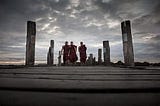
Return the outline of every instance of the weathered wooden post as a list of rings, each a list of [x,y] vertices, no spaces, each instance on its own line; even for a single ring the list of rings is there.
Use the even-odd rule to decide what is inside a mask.
[[[89,61],[89,65],[93,65],[93,54],[90,54],[88,59]]]
[[[58,62],[58,66],[61,66],[61,51],[59,51]]]
[[[53,65],[54,63],[54,40],[51,40],[49,50],[47,56],[47,65]]]
[[[124,58],[124,62],[126,66],[134,66],[134,57],[133,46],[132,39],[131,28],[130,21],[128,20],[121,23],[122,36],[123,42],[123,50]]]
[[[34,65],[35,57],[35,46],[36,32],[36,23],[31,21],[28,21],[27,24],[27,32],[26,47],[26,58],[25,65],[28,66],[33,66]]]
[[[110,52],[109,41],[103,41],[103,51],[104,61],[104,65],[110,65]]]
[[[98,49],[98,64],[101,65],[102,63],[102,49]]]

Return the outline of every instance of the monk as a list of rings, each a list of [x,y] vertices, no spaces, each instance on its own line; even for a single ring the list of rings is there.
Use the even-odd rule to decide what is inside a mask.
[[[69,55],[69,59],[72,64],[76,64],[75,63],[78,59],[76,52],[77,52],[77,46],[74,45],[72,41],[71,40],[70,46]]]
[[[82,43],[84,42],[80,42],[80,45],[78,49],[79,51],[80,56],[80,60],[81,64],[85,64],[86,62],[87,55],[86,54],[87,47]]]
[[[69,54],[70,46],[69,46],[67,41],[66,40],[65,45],[62,46],[62,50],[61,51],[63,54],[63,60],[64,64],[68,64],[69,62]]]

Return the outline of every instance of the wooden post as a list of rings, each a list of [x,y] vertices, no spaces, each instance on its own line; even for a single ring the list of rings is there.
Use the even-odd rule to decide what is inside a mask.
[[[88,59],[89,61],[89,65],[93,65],[93,54],[90,54]]]
[[[131,28],[130,21],[128,20],[121,23],[122,36],[123,42],[123,50],[124,58],[124,62],[126,66],[134,66],[134,57],[133,46],[132,39]]]
[[[58,66],[61,66],[61,51],[59,51],[58,62]]]
[[[54,40],[51,40],[49,50],[47,56],[47,65],[53,65],[54,63]]]
[[[103,41],[103,51],[104,61],[104,65],[110,65],[110,52],[109,41]]]
[[[28,21],[27,24],[27,32],[26,47],[26,58],[25,65],[28,66],[33,66],[34,65],[35,57],[35,46],[36,32],[36,23],[31,21]]]
[[[98,64],[101,65],[102,63],[102,49],[98,49]]]

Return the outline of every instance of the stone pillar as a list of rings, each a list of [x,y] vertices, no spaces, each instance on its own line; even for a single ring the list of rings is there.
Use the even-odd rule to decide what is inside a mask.
[[[36,23],[31,21],[28,21],[27,24],[27,32],[26,47],[26,58],[25,65],[28,66],[33,66],[34,65],[35,57],[35,46],[36,32]]]
[[[131,28],[130,21],[128,20],[121,23],[122,36],[123,42],[123,50],[124,58],[124,62],[126,66],[134,66],[134,57],[133,46],[132,39]]]
[[[61,66],[61,51],[59,51],[58,62],[58,66]]]
[[[110,65],[110,52],[109,41],[103,41],[103,51],[104,61],[104,65]]]
[[[102,63],[102,49],[98,49],[98,64],[101,65]]]
[[[47,65],[53,65],[54,63],[54,40],[51,40],[49,50],[47,56]]]

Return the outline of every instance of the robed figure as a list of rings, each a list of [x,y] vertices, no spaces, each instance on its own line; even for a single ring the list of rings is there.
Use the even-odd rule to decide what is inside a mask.
[[[69,52],[69,57],[70,63],[75,63],[78,59],[76,52],[77,52],[77,46],[74,45],[73,42],[71,42]]]
[[[70,46],[69,46],[67,41],[66,41],[64,46],[62,46],[62,50],[61,51],[63,54],[63,60],[64,64],[68,64],[69,62],[69,56]]]
[[[78,49],[79,51],[80,57],[80,61],[83,65],[84,63],[85,65],[87,56],[86,52],[87,48],[83,43],[84,42],[80,42],[80,45]]]

